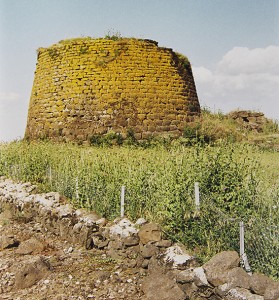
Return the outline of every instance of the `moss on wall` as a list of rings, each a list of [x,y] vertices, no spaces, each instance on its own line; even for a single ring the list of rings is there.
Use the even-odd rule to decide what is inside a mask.
[[[28,118],[25,137],[31,139],[35,139],[48,137],[61,140],[72,141],[85,141],[97,134],[104,134],[110,131],[118,132],[125,135],[128,129],[133,130],[137,139],[145,139],[151,136],[165,133],[177,136],[181,134],[186,124],[196,115],[200,113],[200,108],[190,64],[187,59],[168,48],[158,47],[157,43],[149,40],[129,39],[123,38],[115,40],[105,39],[79,38],[60,42],[50,47],[38,49],[38,59],[29,107]]]

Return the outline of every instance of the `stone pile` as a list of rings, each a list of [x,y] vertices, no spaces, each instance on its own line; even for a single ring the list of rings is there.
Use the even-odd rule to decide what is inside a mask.
[[[81,245],[88,249],[96,248],[105,251],[113,259],[121,262],[128,268],[136,268],[141,270],[142,274],[146,275],[142,283],[142,289],[146,300],[169,299],[167,300],[207,299],[216,300],[220,299],[233,300],[279,300],[279,283],[272,280],[266,276],[259,274],[248,275],[240,266],[240,260],[238,254],[234,251],[227,251],[219,253],[206,263],[200,267],[194,256],[190,254],[183,245],[175,244],[163,238],[161,228],[156,224],[147,222],[143,219],[139,219],[135,224],[126,218],[120,218],[111,223],[94,213],[90,213],[80,209],[76,210],[57,193],[37,194],[32,192],[37,188],[30,184],[14,183],[13,181],[2,178],[0,182],[0,206],[2,210],[7,209],[14,214],[20,214],[22,218],[40,223],[46,232],[52,232],[61,238],[75,244]],[[0,247],[8,247],[18,242],[12,237],[6,237],[0,241]],[[47,272],[48,266],[39,260],[38,265],[43,272]],[[30,245],[24,245],[17,251],[30,251]],[[43,245],[37,245],[40,249]]]
[[[236,120],[239,124],[245,128],[259,132],[263,132],[263,127],[268,123],[268,119],[265,117],[263,113],[259,112],[246,111],[238,110],[239,111],[234,111],[228,114],[228,117],[234,119],[232,120]]]

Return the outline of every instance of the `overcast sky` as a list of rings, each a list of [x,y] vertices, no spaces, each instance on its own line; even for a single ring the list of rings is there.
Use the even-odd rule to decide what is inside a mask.
[[[0,141],[9,141],[23,136],[26,124],[27,113],[36,64],[36,48],[47,47],[63,39],[82,36],[103,37],[109,32],[120,32],[122,36],[152,39],[158,41],[160,46],[166,46],[186,55],[191,61],[199,98],[201,105],[206,106],[215,111],[221,110],[225,113],[237,109],[247,109],[264,112],[268,118],[279,119],[279,0],[0,0]]]

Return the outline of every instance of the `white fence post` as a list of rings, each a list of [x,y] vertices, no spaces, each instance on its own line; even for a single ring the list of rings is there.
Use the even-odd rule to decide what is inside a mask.
[[[252,275],[251,270],[246,253],[245,252],[244,235],[244,224],[242,220],[240,223],[240,256],[241,262],[242,262],[245,269],[248,273],[250,275]]]
[[[52,169],[50,165],[49,167],[49,179],[51,185],[52,183]]]
[[[242,220],[240,223],[240,258],[242,259],[244,252],[245,248],[244,250],[244,224]]]
[[[75,192],[76,194],[76,199],[79,200],[79,190],[78,177],[76,177],[76,188]]]
[[[122,218],[124,217],[124,213],[125,199],[125,186],[122,186],[121,191],[121,204],[120,213],[120,217]]]
[[[195,200],[196,210],[200,210],[200,200],[199,187],[199,183],[197,182],[196,181],[194,185],[195,189]]]

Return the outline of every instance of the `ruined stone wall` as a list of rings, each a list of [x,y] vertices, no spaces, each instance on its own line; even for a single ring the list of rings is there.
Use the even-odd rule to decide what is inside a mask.
[[[228,117],[233,119],[237,121],[242,127],[259,132],[263,132],[263,127],[268,123],[268,119],[266,118],[265,118],[264,114],[260,112],[246,111],[237,110],[232,112],[228,114]]]
[[[84,141],[97,134],[104,134],[110,131],[118,132],[125,135],[128,129],[132,129],[137,139],[144,139],[157,134],[166,133],[177,136],[181,134],[187,122],[191,121],[193,116],[200,113],[200,108],[190,64],[185,57],[180,56],[168,48],[158,47],[156,42],[148,40],[128,39],[123,38],[117,40],[84,38],[62,41],[48,48],[38,48],[38,59],[29,107],[28,119],[25,136],[27,138],[33,139],[50,137],[68,141],[75,140]]]
[[[240,258],[236,251],[225,251],[217,254],[204,264],[200,266],[194,256],[181,244],[174,244],[169,240],[164,240],[159,225],[152,223],[148,223],[143,219],[139,219],[135,224],[125,218],[116,219],[113,223],[108,223],[106,219],[100,217],[93,212],[87,212],[82,209],[75,210],[71,204],[66,202],[59,193],[35,194],[36,187],[28,183],[16,183],[11,180],[0,177],[0,212],[7,210],[16,216],[20,215],[22,221],[29,222],[35,221],[42,224],[44,231],[55,235],[76,245],[81,245],[89,250],[93,248],[106,250],[108,255],[113,259],[120,261],[125,268],[134,269],[140,269],[146,276],[142,283],[142,288],[146,300],[159,300],[163,299],[176,300],[196,299],[205,300],[278,300],[279,294],[279,283],[264,275],[256,273],[249,275],[240,266]],[[9,247],[9,240],[13,243],[13,237],[7,237],[2,244],[0,238],[0,247]]]

